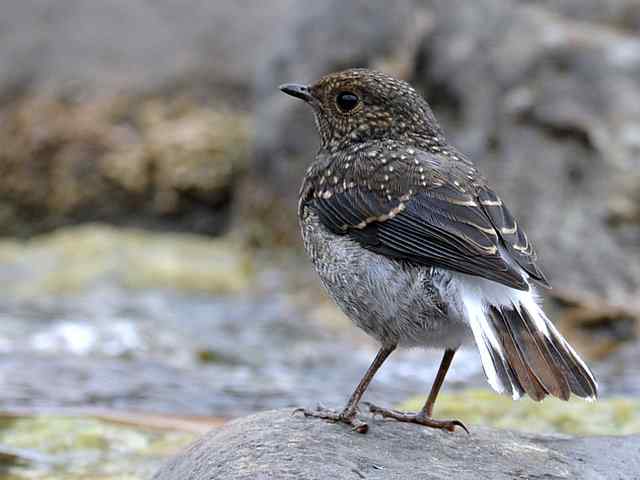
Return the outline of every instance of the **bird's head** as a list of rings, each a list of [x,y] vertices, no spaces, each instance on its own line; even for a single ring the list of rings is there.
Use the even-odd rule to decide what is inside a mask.
[[[279,89],[285,93],[303,100],[313,108],[323,147],[329,150],[337,150],[351,144],[380,139],[390,139],[408,141],[415,139],[440,139],[442,134],[429,106],[419,93],[407,83],[382,73],[365,69],[350,69],[325,76],[312,85],[292,84],[283,84]]]

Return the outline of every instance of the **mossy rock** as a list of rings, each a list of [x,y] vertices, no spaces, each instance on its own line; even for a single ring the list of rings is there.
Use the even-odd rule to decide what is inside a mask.
[[[3,124],[0,135],[0,234],[26,236],[66,225],[100,220],[120,224],[213,234],[224,231],[235,181],[248,164],[251,131],[249,116],[243,112],[233,111],[214,105],[204,106],[185,97],[130,98],[116,97],[77,103],[58,98],[37,95],[20,97],[0,107]]]
[[[196,433],[177,431],[163,431],[115,423],[90,417],[42,415],[29,417],[5,418],[0,421],[0,448],[7,447],[28,453],[26,461],[4,462],[0,463],[1,478],[11,480],[79,480],[88,478],[110,480],[136,480],[147,478],[163,461],[165,457],[178,451],[196,437]]]
[[[469,426],[478,425],[540,433],[556,432],[577,435],[619,435],[640,433],[640,401],[626,398],[611,398],[590,402],[575,398],[565,402],[555,399],[546,399],[541,402],[534,402],[527,398],[514,401],[509,397],[496,394],[488,390],[469,389],[461,392],[453,393],[443,393],[439,396],[435,407],[434,416],[438,418],[456,418]],[[415,411],[421,409],[426,397],[413,397],[398,407],[402,410]]]
[[[233,238],[222,237],[217,239],[191,234],[152,232],[135,229],[123,229],[104,225],[90,224],[83,226],[60,229],[53,233],[38,236],[26,242],[7,240],[0,242],[0,265],[18,274],[14,275],[4,290],[19,296],[30,297],[42,294],[69,294],[106,280],[121,287],[138,289],[151,288],[169,288],[173,290],[212,293],[234,293],[247,288],[253,277],[253,263],[249,251]]]

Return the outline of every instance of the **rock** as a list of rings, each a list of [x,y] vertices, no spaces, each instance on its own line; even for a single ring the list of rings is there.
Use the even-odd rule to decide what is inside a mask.
[[[637,185],[628,173],[640,170],[640,41],[635,33],[597,23],[578,22],[536,6],[526,5],[510,0],[483,0],[478,2],[457,1],[436,3],[434,27],[421,43],[414,80],[432,103],[452,142],[473,158],[514,212],[537,246],[543,267],[555,288],[569,288],[606,297],[622,304],[631,300],[640,286],[640,263],[628,260],[640,257],[640,223],[634,223]]]
[[[175,4],[171,2],[150,3],[143,0],[107,0],[94,4],[73,0],[50,2],[25,0],[4,5],[0,19],[0,98],[17,89],[28,88],[53,92],[110,94],[115,92],[140,93],[156,92],[161,89],[198,89],[226,100],[231,94],[235,102],[248,103],[256,65],[263,54],[261,46],[270,43],[270,38],[279,30],[282,19],[295,9],[293,0],[272,0],[266,9],[261,2],[241,1],[235,2],[188,0]]]
[[[147,478],[158,468],[160,457],[173,454],[195,438],[188,422],[181,422],[179,418],[166,416],[124,415],[106,410],[93,412],[93,416],[85,412],[72,415],[37,413],[3,414],[0,435],[0,469],[3,478],[20,479],[47,479],[100,478],[104,480],[123,478],[135,479]],[[169,429],[164,430],[163,426],[171,425]]]
[[[0,240],[0,281],[8,284],[2,292],[8,296],[39,298],[47,296],[78,294],[98,285],[110,284],[122,288],[143,290],[169,288],[184,292],[197,292],[218,295],[245,292],[253,282],[255,265],[252,254],[237,240],[227,237],[212,239],[204,236],[166,232],[151,232],[140,229],[119,228],[101,224],[85,224],[81,226],[59,228],[48,234],[38,235],[26,241]],[[203,269],[203,265],[216,267]]]
[[[181,3],[107,0],[93,6],[77,0],[49,2],[27,0],[3,6],[0,24],[0,235],[30,235],[71,223],[96,221],[216,234],[224,230],[239,157],[246,158],[249,142],[245,117],[252,98],[256,67],[283,20],[295,11],[293,0],[273,0],[266,9],[260,2],[212,2],[189,0]],[[177,113],[171,104],[186,94],[197,100],[197,107]],[[155,105],[137,109],[151,98]],[[204,98],[209,108],[200,108]]]
[[[563,14],[570,18],[606,24],[631,31],[640,29],[640,4],[635,0],[544,0],[523,0],[532,4],[543,4],[548,8]]]
[[[97,221],[217,234],[223,230],[235,180],[247,163],[249,136],[247,115],[196,105],[192,100],[159,98],[140,100],[126,98],[104,99],[75,103],[48,96],[24,96],[13,101],[0,111],[3,127],[0,131],[0,235],[28,235],[72,223]]]
[[[155,474],[154,480],[257,479],[427,479],[493,480],[521,478],[586,479],[637,479],[640,471],[640,436],[600,437],[575,437],[520,433],[472,426],[470,436],[461,431],[452,434],[412,425],[380,420],[370,421],[370,432],[365,435],[354,433],[348,427],[292,415],[290,409],[260,413],[234,421],[205,435],[172,459]]]

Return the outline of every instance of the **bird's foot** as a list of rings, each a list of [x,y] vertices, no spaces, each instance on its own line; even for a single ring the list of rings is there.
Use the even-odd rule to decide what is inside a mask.
[[[423,412],[413,413],[384,408],[368,403],[369,410],[374,416],[379,415],[385,418],[391,418],[401,422],[416,423],[431,428],[446,430],[451,432],[455,431],[455,427],[461,427],[468,435],[469,432],[465,425],[458,420],[440,420],[434,419],[428,416]]]
[[[343,423],[351,426],[353,430],[359,433],[367,433],[368,429],[368,425],[357,418],[355,410],[350,412],[346,410],[339,412],[324,407],[320,405],[314,410],[303,408],[298,408],[293,411],[292,414],[303,413],[305,417],[313,417],[322,419],[336,423]]]

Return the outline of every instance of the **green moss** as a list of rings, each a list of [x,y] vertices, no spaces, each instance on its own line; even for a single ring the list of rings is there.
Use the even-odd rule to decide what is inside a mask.
[[[5,241],[0,242],[0,264],[22,272],[12,284],[7,286],[16,295],[29,296],[44,294],[74,293],[92,284],[105,280],[115,281],[123,286],[131,288],[169,288],[187,291],[198,291],[214,293],[232,293],[246,288],[253,277],[253,263],[246,249],[232,238],[213,239],[192,234],[160,233],[90,224],[85,226],[64,228],[53,233],[39,236],[27,242]]]
[[[528,399],[513,401],[510,397],[498,395],[487,390],[470,389],[457,393],[444,393],[439,396],[435,409],[435,417],[440,418],[456,418],[468,425],[482,425],[533,432],[555,432],[579,435],[597,435],[604,434],[619,435],[640,433],[640,401],[622,398],[601,399],[595,402],[588,402],[578,399],[565,402],[555,399],[547,399],[541,402],[534,402]],[[402,404],[399,409],[412,411],[419,410],[424,402],[425,397],[415,397]]]
[[[51,479],[70,480],[92,478],[119,480],[148,478],[159,466],[167,456],[178,451],[192,441],[196,435],[192,433],[169,431],[155,431],[112,423],[88,417],[72,417],[45,415],[17,419],[11,422],[3,422],[0,432],[0,444],[37,453],[46,459],[41,462],[35,462],[10,467],[6,479]]]
[[[228,363],[232,360],[217,352],[209,349],[201,349],[196,352],[196,357],[199,362],[205,364],[209,363],[216,364],[221,364]]]

